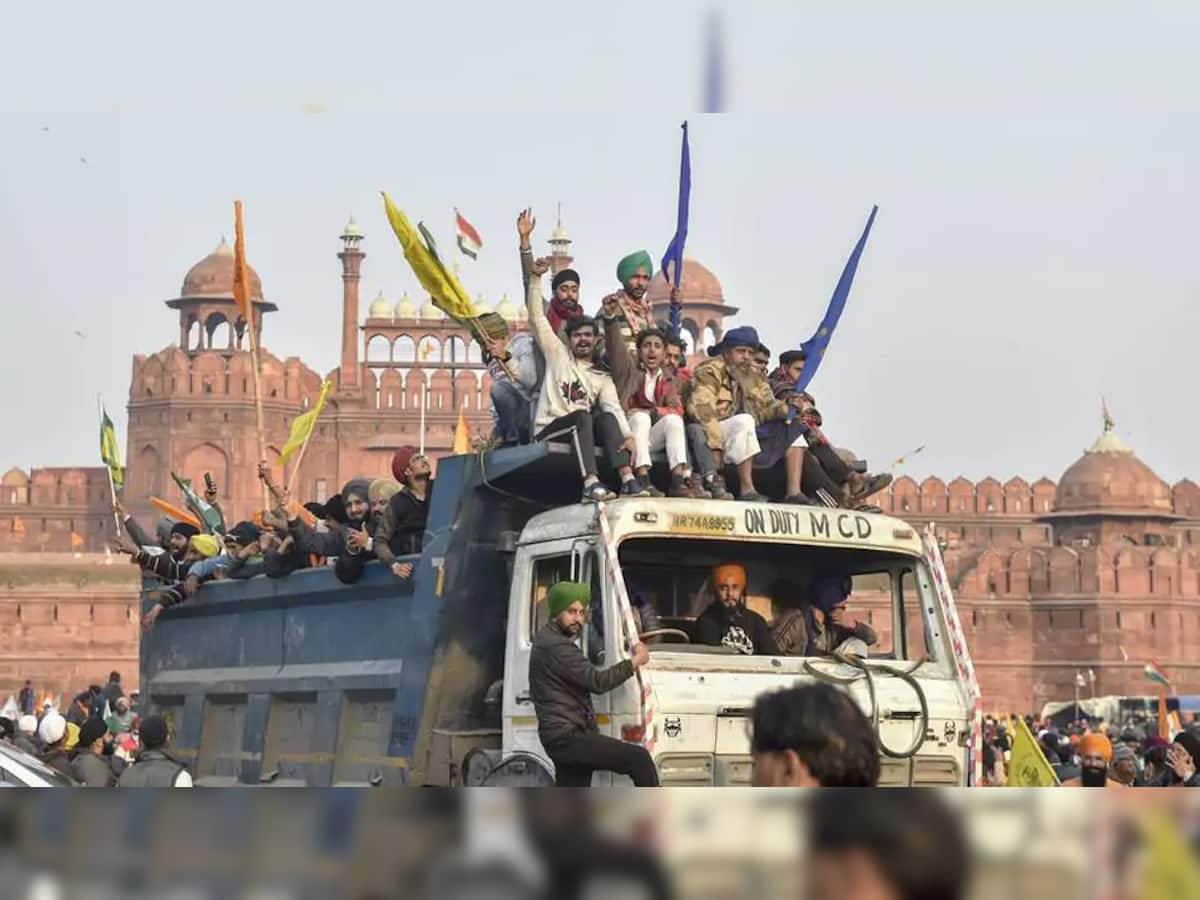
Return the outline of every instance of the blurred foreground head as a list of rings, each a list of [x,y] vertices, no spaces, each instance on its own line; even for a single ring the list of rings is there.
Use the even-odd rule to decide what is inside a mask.
[[[832,787],[867,787],[877,784],[880,772],[879,749],[870,724],[857,705],[846,693],[828,684],[817,683],[764,694],[756,701],[752,721],[752,751],[754,758],[754,782],[755,786]]]
[[[969,851],[960,818],[947,804],[942,793],[932,788],[867,791],[840,790],[812,792],[809,807],[810,836],[807,900],[959,900],[967,895],[969,872]]]

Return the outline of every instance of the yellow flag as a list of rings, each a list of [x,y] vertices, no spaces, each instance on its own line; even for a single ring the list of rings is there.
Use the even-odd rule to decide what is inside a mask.
[[[461,455],[471,453],[470,439],[470,435],[463,408],[460,407],[456,426],[455,435],[452,451],[452,455]]]
[[[1140,869],[1139,888],[1135,895],[1144,900],[1198,900],[1200,896],[1200,868],[1178,822],[1173,822],[1168,813],[1147,811],[1139,823],[1148,858]]]
[[[281,449],[279,456],[281,462],[286,462],[294,452],[300,449],[309,438],[321,413],[330,385],[330,381],[325,381],[322,385],[318,400],[312,409],[296,417],[292,422],[288,440]]]
[[[246,260],[242,205],[240,200],[235,200],[235,257],[233,290],[234,298],[245,322],[252,329],[254,324],[250,291],[250,285]]]
[[[469,296],[458,280],[427,247],[412,224],[401,210],[395,206],[386,193],[382,192],[387,218],[403,249],[405,257],[414,273],[437,307],[457,320],[473,319],[479,316]]]
[[[1011,758],[1009,764],[1006,785],[1012,787],[1046,787],[1059,785],[1058,779],[1022,717],[1016,715],[1012,743]]]
[[[114,489],[123,487],[124,482],[124,469],[121,463],[119,445],[114,425],[108,416],[106,411],[101,405],[100,441],[101,459],[110,471]]]

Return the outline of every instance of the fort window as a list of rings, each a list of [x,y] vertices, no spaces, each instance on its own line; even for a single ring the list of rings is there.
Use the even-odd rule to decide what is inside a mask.
[[[1120,628],[1122,625],[1122,619],[1121,612],[1117,611],[1115,615],[1115,620],[1117,628]]]
[[[1149,620],[1151,629],[1156,629],[1157,625],[1156,620],[1156,613],[1152,611],[1149,615]]]

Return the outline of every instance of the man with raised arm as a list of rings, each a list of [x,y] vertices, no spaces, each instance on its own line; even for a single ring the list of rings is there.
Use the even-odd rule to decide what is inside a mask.
[[[550,268],[546,258],[532,261],[526,300],[531,330],[545,360],[546,368],[539,396],[534,426],[536,440],[572,441],[577,451],[583,479],[583,501],[603,501],[615,497],[600,481],[597,472],[595,449],[597,443],[602,447],[609,462],[620,474],[622,496],[645,496],[646,492],[633,473],[631,459],[636,443],[610,374],[593,364],[592,356],[597,336],[596,324],[590,317],[578,316],[568,320],[563,328],[567,345],[560,341],[546,316],[541,299],[541,278]],[[525,211],[519,223],[529,215]]]

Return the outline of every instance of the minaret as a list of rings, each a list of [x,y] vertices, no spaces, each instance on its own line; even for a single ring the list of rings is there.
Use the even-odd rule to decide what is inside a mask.
[[[343,295],[343,322],[341,359],[338,388],[342,391],[358,391],[361,382],[358,355],[359,284],[362,261],[366,256],[358,247],[364,235],[351,216],[342,234],[343,250],[337,256],[342,261]]]
[[[558,217],[557,224],[548,241],[551,247],[551,271],[555,274],[564,269],[569,268],[573,260],[569,250],[572,240],[562,223],[561,202],[558,202]]]

